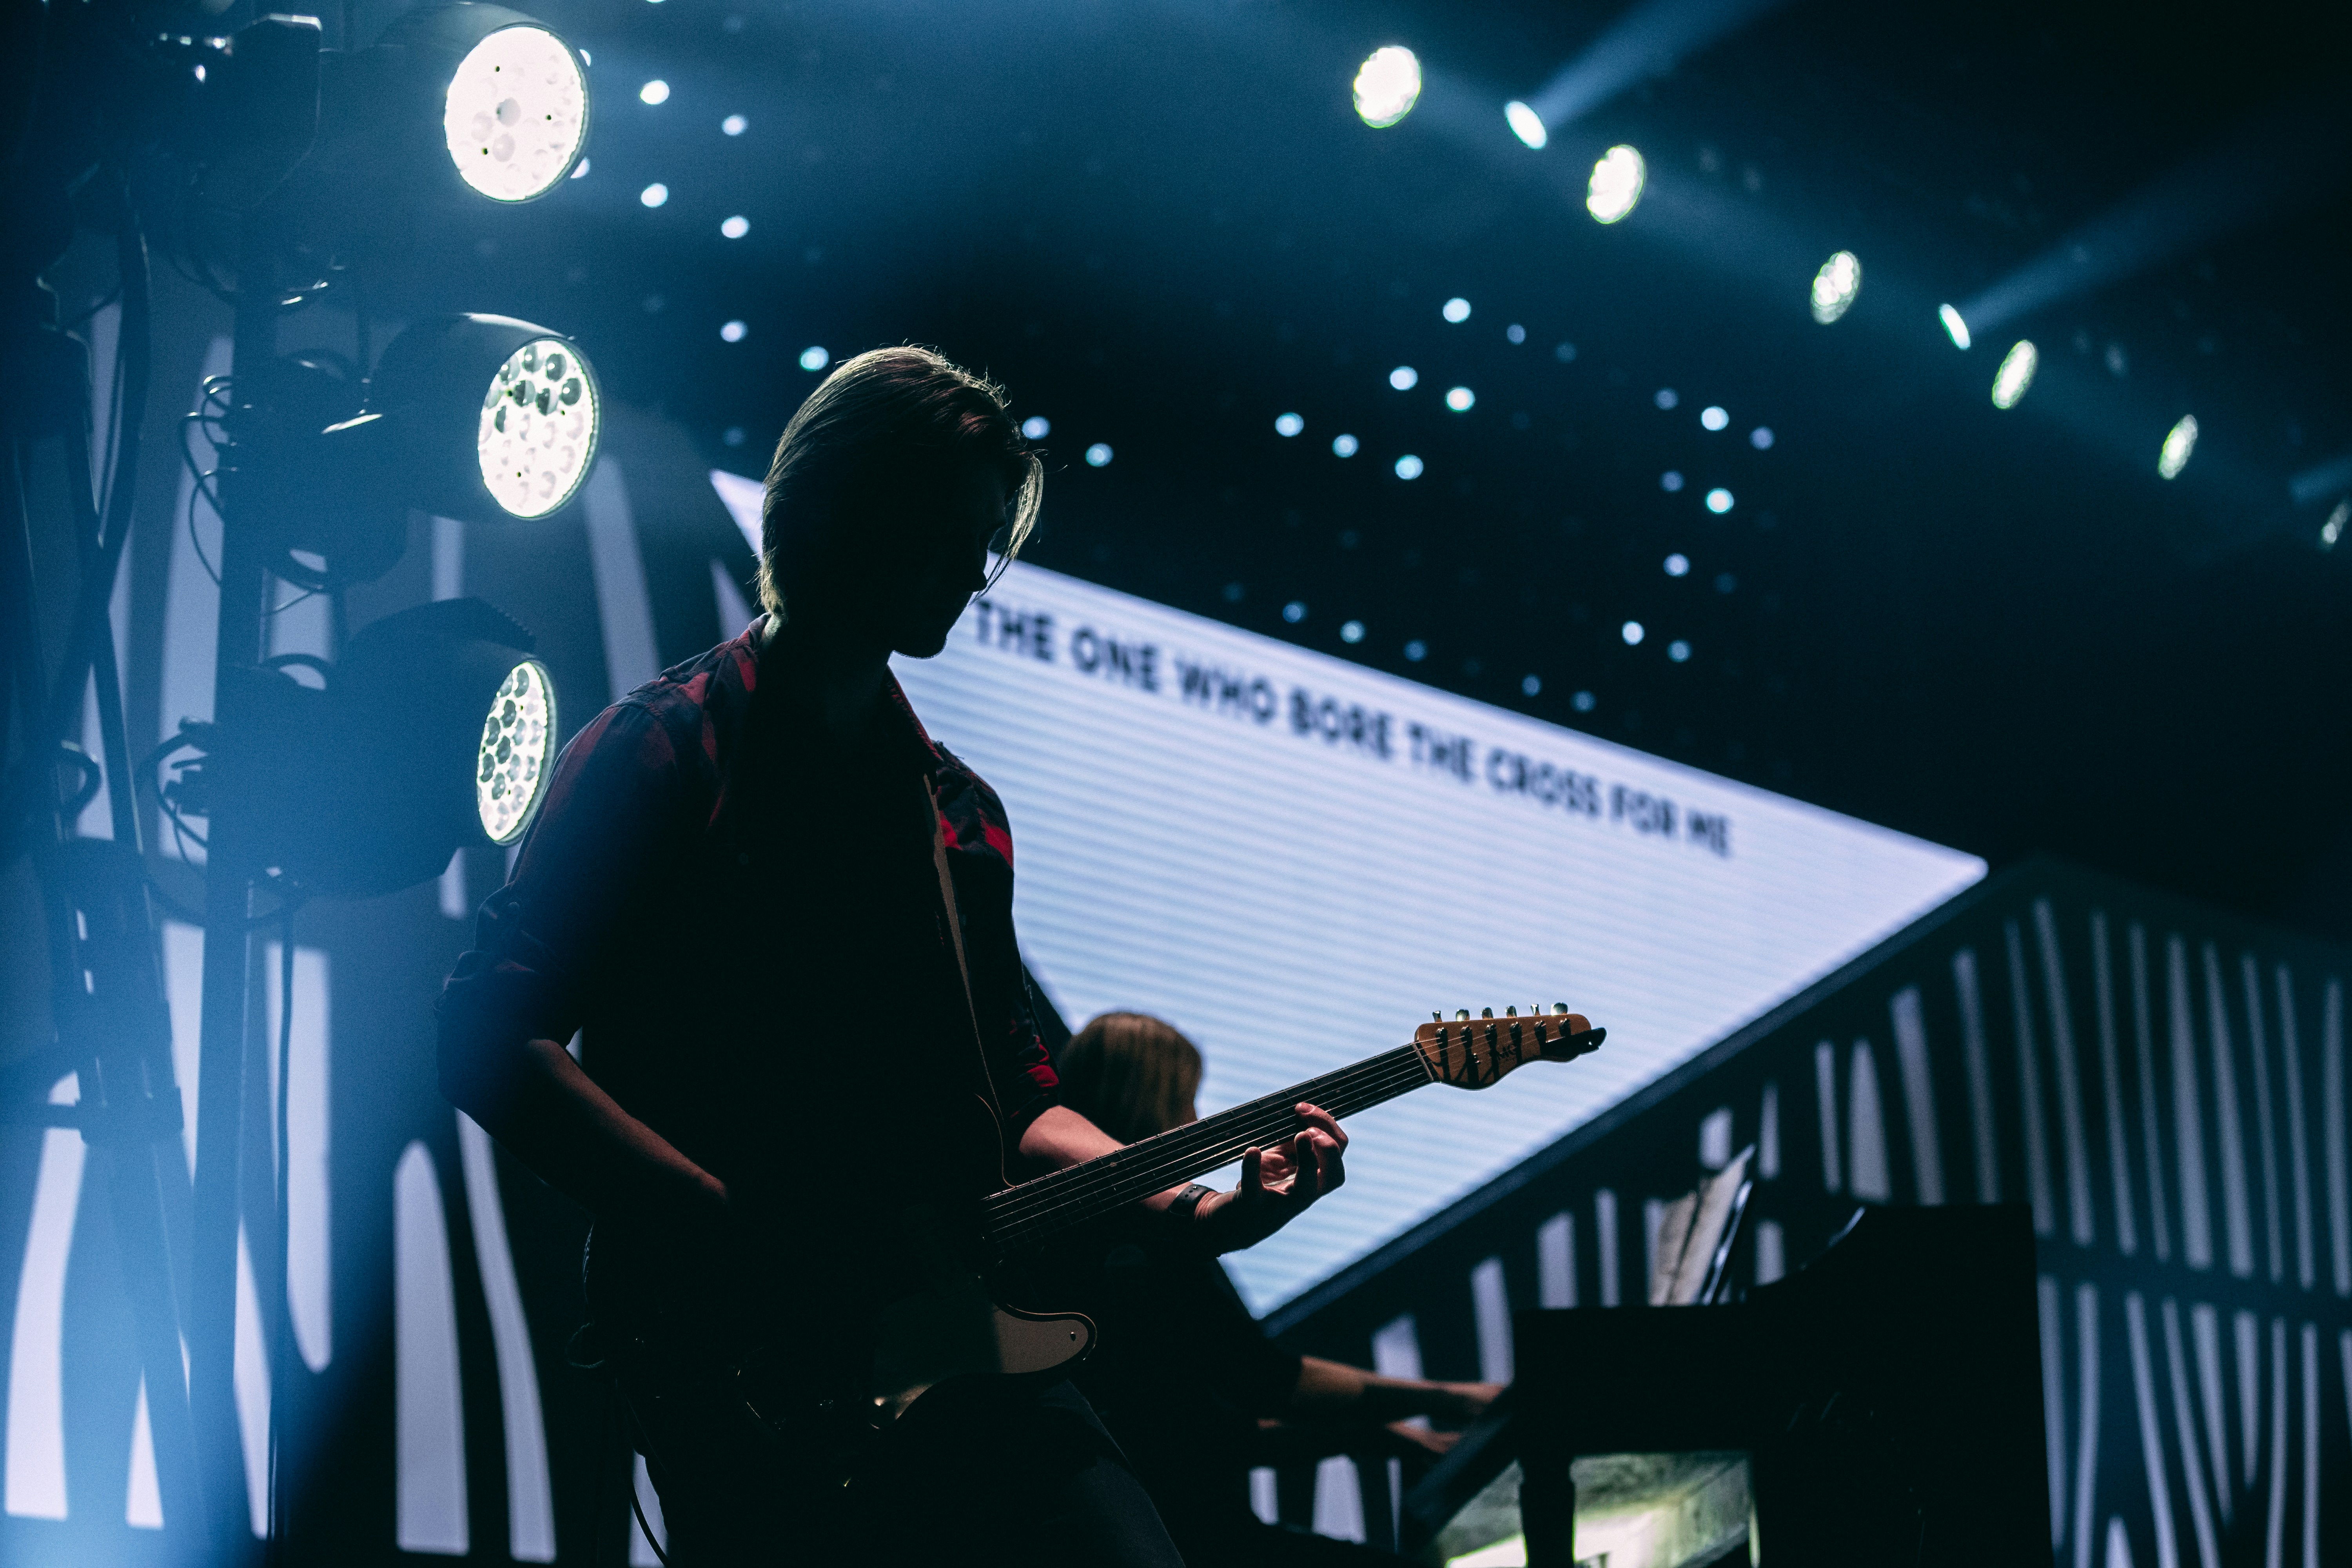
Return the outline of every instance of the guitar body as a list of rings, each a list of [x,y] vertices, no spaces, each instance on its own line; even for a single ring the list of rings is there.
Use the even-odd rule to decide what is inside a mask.
[[[1035,1268],[1053,1237],[1126,1212],[1137,1200],[1229,1163],[1247,1146],[1266,1147],[1297,1130],[1296,1105],[1307,1100],[1341,1117],[1428,1083],[1484,1089],[1527,1060],[1569,1061],[1597,1047],[1605,1034],[1560,1005],[1552,1011],[1420,1025],[1412,1044],[1020,1185],[1004,1185],[995,1118],[984,1102],[937,1142],[917,1139],[917,1146],[950,1151],[932,1188],[987,1194],[950,1215],[924,1203],[901,1207],[881,1239],[899,1287],[869,1321],[874,1353],[865,1397],[856,1410],[794,1394],[794,1346],[769,1343],[734,1365],[735,1397],[801,1466],[845,1481],[897,1423],[923,1405],[1019,1398],[1064,1376],[1094,1348],[1099,1330],[1085,1313],[1024,1304],[1055,1293],[1053,1268]]]

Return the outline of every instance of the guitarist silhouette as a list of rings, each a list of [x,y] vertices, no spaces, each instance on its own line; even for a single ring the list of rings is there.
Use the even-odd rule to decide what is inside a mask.
[[[1030,1012],[1013,929],[1011,833],[994,792],[925,731],[887,669],[890,656],[933,657],[986,577],[991,547],[1009,560],[1034,524],[1044,470],[993,385],[924,349],[869,352],[838,366],[788,424],[767,479],[758,620],[740,637],[669,670],[594,717],[566,747],[509,884],[488,899],[439,1004],[443,1090],[537,1173],[591,1211],[588,1342],[602,1347],[656,1482],[676,1564],[935,1562],[1174,1566],[1179,1556],[1116,1445],[1059,1371],[937,1384],[924,1368],[973,1350],[1016,1372],[1022,1323],[1058,1335],[1066,1320],[1003,1312],[901,1334],[904,1301],[954,1301],[945,1266],[982,1196],[1121,1147],[1063,1104]],[[1140,1217],[1210,1254],[1252,1246],[1341,1184],[1346,1137],[1331,1114],[1304,1103],[1245,1157],[1234,1192],[1175,1184],[1139,1196]]]

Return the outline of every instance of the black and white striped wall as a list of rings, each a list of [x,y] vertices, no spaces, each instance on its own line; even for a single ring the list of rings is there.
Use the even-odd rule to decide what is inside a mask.
[[[610,1415],[598,1385],[566,1366],[562,1347],[578,1320],[581,1216],[449,1109],[435,1084],[431,998],[467,935],[473,905],[504,876],[500,851],[463,852],[438,881],[367,903],[310,905],[297,917],[287,1090],[289,1225],[281,1238],[271,1199],[278,931],[254,942],[237,1322],[238,1477],[254,1533],[266,1522],[267,1429],[278,1417],[298,1561],[372,1562],[415,1552],[526,1562],[653,1561],[628,1524]],[[556,680],[565,736],[620,692],[744,626],[752,556],[686,433],[654,414],[611,406],[602,458],[580,503],[546,521],[491,529],[416,515],[406,555],[387,577],[335,599],[289,600],[273,623],[270,651],[332,655],[349,630],[424,600],[479,594],[531,627]],[[0,1121],[0,1563],[52,1564],[186,1562],[164,1510],[121,1271],[146,1266],[116,1248],[99,1152],[74,1131]],[[226,337],[162,331],[132,540],[113,608],[133,753],[211,710],[218,524],[177,459],[178,416],[195,404],[201,380],[229,368]],[[0,943],[34,960],[6,968],[0,1017],[0,1093],[15,1103],[74,1100],[76,1076],[44,1049],[37,937],[0,912]],[[173,920],[159,932],[176,1068],[189,1121],[180,1177],[193,1162],[202,930]],[[178,838],[150,807],[142,825],[157,883],[183,906],[201,907],[201,847]],[[227,323],[212,301],[158,272],[158,321]],[[110,413],[111,309],[93,321],[100,436]],[[268,1353],[263,1325],[282,1298],[291,1330],[284,1355]],[[297,324],[331,337],[351,328],[322,309]],[[83,833],[108,835],[104,795],[81,818]],[[187,1186],[166,1218],[185,1240]]]
[[[2352,1160],[2347,1152],[2345,991],[2352,953],[2059,864],[2037,861],[1996,876],[1469,1199],[1276,1313],[1270,1324],[1297,1349],[1438,1377],[1509,1379],[1513,1310],[1640,1303],[1659,1208],[1743,1146],[1757,1145],[1759,1180],[1734,1267],[1745,1281],[1768,1282],[1805,1263],[1862,1204],[2030,1203],[2039,1243],[2039,1289],[2053,1561],[2075,1568],[2210,1568],[2222,1562],[2309,1568],[2352,1560]],[[1286,1497],[1300,1521],[1348,1534],[1363,1528],[1345,1461],[1328,1462],[1313,1496]]]

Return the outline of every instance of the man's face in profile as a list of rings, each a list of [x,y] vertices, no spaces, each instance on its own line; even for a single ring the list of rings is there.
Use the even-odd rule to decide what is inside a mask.
[[[884,574],[892,584],[884,615],[891,651],[926,659],[940,652],[972,595],[987,584],[988,544],[1004,527],[1009,499],[1003,476],[994,465],[975,463],[949,476],[945,484],[923,488],[898,536],[909,542],[905,558],[885,563]]]

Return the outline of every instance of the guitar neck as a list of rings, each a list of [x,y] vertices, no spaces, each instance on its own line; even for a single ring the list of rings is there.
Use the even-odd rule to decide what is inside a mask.
[[[1342,1119],[1434,1081],[1419,1047],[1408,1044],[1096,1158],[1012,1187],[982,1201],[982,1230],[987,1242],[1002,1251],[1034,1244],[1057,1232],[1096,1219],[1127,1204],[1227,1165],[1251,1147],[1265,1148],[1296,1131],[1301,1124],[1295,1109],[1303,1100]]]

